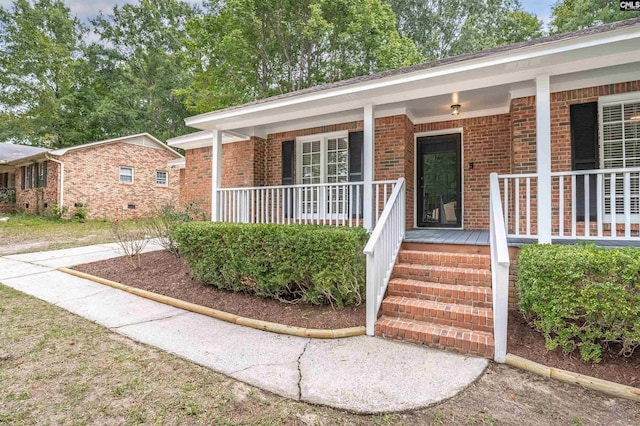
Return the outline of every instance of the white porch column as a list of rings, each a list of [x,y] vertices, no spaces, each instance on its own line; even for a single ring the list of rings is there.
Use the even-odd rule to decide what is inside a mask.
[[[211,220],[215,222],[220,220],[219,214],[220,212],[219,200],[217,192],[221,185],[221,171],[222,165],[221,161],[222,157],[222,131],[217,129],[213,131],[212,148],[212,185]]]
[[[536,76],[536,135],[537,143],[536,148],[537,170],[538,177],[537,186],[537,219],[538,243],[551,243],[551,221],[552,217],[551,198],[551,130],[550,101],[550,75]]]
[[[363,216],[364,228],[370,232],[373,228],[373,188],[372,184],[374,176],[374,145],[375,125],[374,110],[373,105],[364,105],[363,159],[363,181],[364,185],[363,192]]]

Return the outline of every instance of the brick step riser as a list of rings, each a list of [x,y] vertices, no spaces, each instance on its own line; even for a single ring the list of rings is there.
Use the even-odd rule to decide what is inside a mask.
[[[491,294],[481,294],[465,295],[458,297],[456,294],[455,298],[451,293],[452,292],[439,294],[435,293],[427,293],[421,292],[425,289],[420,288],[410,291],[396,290],[391,284],[388,288],[387,293],[390,296],[400,296],[443,303],[456,304],[481,308],[492,308]]]
[[[490,257],[477,255],[446,253],[431,252],[411,251],[400,251],[399,256],[399,262],[424,265],[441,266],[490,270]]]
[[[444,336],[427,332],[401,329],[376,324],[375,332],[376,336],[402,341],[415,344],[423,344],[433,348],[453,351],[464,354],[470,354],[477,355],[488,358],[493,358],[494,352],[494,346],[492,341],[474,341],[471,339],[458,338],[453,336]]]
[[[484,271],[459,272],[443,271],[427,267],[415,268],[408,268],[401,265],[395,265],[391,278],[401,278],[429,282],[434,282],[443,284],[466,285],[470,286],[491,287],[491,278],[490,273],[484,273]]]
[[[395,318],[399,318],[418,321],[428,323],[444,326],[450,326],[475,331],[479,331],[493,333],[493,326],[488,324],[474,324],[471,322],[462,321],[444,318],[440,318],[431,316],[422,316],[406,312],[400,312],[384,309],[381,310],[382,315]]]
[[[493,317],[488,317],[467,313],[447,311],[436,309],[422,309],[411,306],[397,305],[383,302],[381,310],[383,315],[390,317],[403,318],[422,322],[455,327],[463,329],[474,330],[488,332],[493,332]]]
[[[388,335],[376,332],[376,336],[388,339],[419,345],[425,345],[435,349],[450,351],[466,355],[474,355],[486,358],[493,359],[494,353],[494,347],[480,344],[476,344],[476,347],[480,347],[483,349],[472,349],[473,343],[466,341],[457,341],[449,342],[446,344],[432,343],[434,342],[428,343],[419,339],[406,338],[392,335]],[[460,347],[457,346],[459,343]]]

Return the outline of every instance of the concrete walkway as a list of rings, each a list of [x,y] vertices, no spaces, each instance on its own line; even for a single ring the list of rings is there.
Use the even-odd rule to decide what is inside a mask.
[[[288,398],[364,413],[408,410],[427,406],[455,395],[481,375],[489,362],[485,359],[463,356],[437,350],[364,336],[331,340],[319,340],[275,334],[232,324],[172,307],[57,271],[55,268],[96,261],[122,255],[116,244],[103,244],[85,247],[0,257],[0,283],[56,305],[140,342],[162,349],[236,379]],[[161,249],[150,243],[145,251]]]

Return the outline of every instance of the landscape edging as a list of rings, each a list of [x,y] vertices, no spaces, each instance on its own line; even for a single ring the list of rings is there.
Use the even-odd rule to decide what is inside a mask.
[[[147,299],[211,317],[224,321],[265,331],[294,336],[301,337],[321,339],[329,339],[342,338],[363,335],[365,334],[365,326],[336,329],[310,329],[248,318],[174,298],[145,290],[140,289],[65,267],[59,267],[59,271],[121,290]]]
[[[509,353],[506,355],[505,364],[522,369],[541,376],[554,379],[571,384],[577,384],[591,390],[599,391],[613,396],[620,397],[640,402],[640,388],[633,387],[569,371],[543,365]]]

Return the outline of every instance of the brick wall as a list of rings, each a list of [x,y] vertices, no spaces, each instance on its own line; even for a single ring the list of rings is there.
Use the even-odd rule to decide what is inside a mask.
[[[404,176],[406,180],[406,229],[412,229],[414,226],[415,211],[414,207],[415,191],[415,151],[414,130],[414,126],[408,117],[405,117],[404,122]]]
[[[193,204],[205,213],[210,218],[211,206],[211,147],[203,147],[185,151],[185,164],[183,184],[180,189],[180,199],[179,204],[182,206]]]
[[[265,150],[265,181],[267,186],[274,186],[281,185],[282,179],[282,169],[281,165],[282,149],[282,143],[286,141],[295,141],[297,137],[318,134],[341,131],[348,131],[350,132],[363,130],[363,121],[351,122],[292,131],[269,134],[266,141]],[[296,168],[294,163],[294,183],[296,180]]]
[[[509,114],[490,116],[464,119],[433,123],[420,124],[415,126],[415,133],[438,131],[444,132],[448,129],[462,128],[463,170],[463,190],[464,194],[463,207],[463,228],[468,229],[489,229],[489,176],[491,172],[504,173],[511,173],[511,163],[509,154],[511,134]],[[473,169],[470,169],[469,163],[473,163]]]
[[[59,204],[58,185],[58,181],[59,173],[58,164],[51,161],[47,161],[47,182],[46,187],[42,188],[21,189],[23,167],[16,167],[15,174],[16,198],[15,210],[33,214],[41,214],[50,210],[53,204]]]
[[[261,186],[265,185],[265,158],[266,140],[252,136],[249,140],[226,144],[222,145],[222,161],[221,186],[224,188]],[[211,204],[211,147],[195,148],[185,151],[185,167],[182,171],[181,180],[180,205],[185,205],[193,203],[206,214],[207,218],[210,218]]]
[[[597,102],[599,97],[636,91],[640,91],[640,80],[630,82],[584,88],[552,93],[550,106],[551,118],[551,166],[553,172],[568,171],[572,168],[570,107],[574,104]],[[513,99],[511,103],[512,129],[512,160],[514,173],[536,173],[536,117],[535,96]],[[559,188],[557,180],[554,180],[552,191],[552,208],[555,212],[559,211]],[[571,212],[571,190],[568,181],[565,181],[564,212]],[[567,233],[571,232],[571,217],[567,215],[562,225]],[[556,212],[552,224],[553,232],[557,232],[561,225]],[[524,211],[526,204],[523,185],[521,189],[520,210]],[[531,202],[531,217],[536,218],[537,208],[535,197]],[[537,190],[535,179],[531,183],[531,193],[535,194]],[[584,222],[577,224],[577,233],[583,233]],[[525,229],[525,221],[521,218],[520,223],[521,231]],[[531,229],[532,233],[538,232],[534,222]],[[508,226],[514,230],[513,220]],[[512,201],[510,208],[515,208]]]
[[[174,204],[178,201],[179,189],[179,171],[168,167],[167,162],[176,158],[165,149],[142,146],[124,142],[106,144],[70,151],[59,159],[65,163],[64,200],[72,215],[76,203],[83,204],[87,210],[89,218],[124,219],[142,217],[153,214],[158,208],[165,204]],[[134,184],[125,184],[119,182],[119,166],[134,167]],[[166,171],[168,175],[168,187],[156,186],[156,171]],[[124,208],[130,204],[135,205],[135,209]]]

